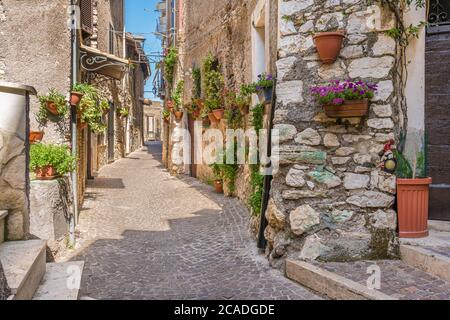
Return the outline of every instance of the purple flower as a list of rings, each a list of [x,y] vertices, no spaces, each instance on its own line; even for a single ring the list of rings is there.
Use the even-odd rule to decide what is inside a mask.
[[[333,105],[339,105],[343,103],[344,101],[344,99],[340,98],[335,98],[334,100],[333,98],[333,102],[332,100]]]

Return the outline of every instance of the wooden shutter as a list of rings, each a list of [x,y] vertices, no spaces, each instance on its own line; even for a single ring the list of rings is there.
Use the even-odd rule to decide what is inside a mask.
[[[93,1],[91,0],[80,0],[80,4],[81,24],[82,31],[89,35],[93,35]]]

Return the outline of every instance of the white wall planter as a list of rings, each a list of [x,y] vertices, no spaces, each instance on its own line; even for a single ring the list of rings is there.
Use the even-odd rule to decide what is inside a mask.
[[[35,95],[36,91],[33,87],[12,83],[0,81],[0,129],[10,134],[16,134],[21,139],[25,141],[26,139],[27,112],[29,101],[29,94]]]

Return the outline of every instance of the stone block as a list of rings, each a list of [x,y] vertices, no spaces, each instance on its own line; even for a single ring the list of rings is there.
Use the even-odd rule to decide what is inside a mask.
[[[320,214],[309,205],[303,205],[292,211],[289,216],[291,229],[294,234],[298,236],[301,235],[320,223]]]
[[[30,234],[44,240],[48,240],[48,245],[52,248],[54,242],[63,239],[67,235],[68,229],[68,219],[70,215],[71,206],[71,202],[69,190],[68,179],[62,178],[57,180],[47,181],[32,181],[30,191]]]

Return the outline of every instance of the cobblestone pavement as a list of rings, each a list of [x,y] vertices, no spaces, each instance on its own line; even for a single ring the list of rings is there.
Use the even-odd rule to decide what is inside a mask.
[[[317,264],[322,268],[340,275],[359,283],[365,285],[368,278],[367,269],[370,265],[379,265],[381,272],[381,288],[379,291],[402,300],[450,300],[450,283],[440,279],[408,265],[399,260],[386,260],[382,261],[365,261],[349,263],[325,263]]]
[[[224,197],[214,193],[212,188],[190,178],[181,179],[170,176],[159,161],[161,150],[159,143],[150,146],[102,169],[99,177],[89,185],[87,197],[77,230],[79,238],[75,252],[63,259],[84,260],[85,264],[80,295],[96,299],[321,299],[308,290],[284,277],[279,271],[271,269],[263,256],[259,255],[248,231],[248,211],[238,200]]]

